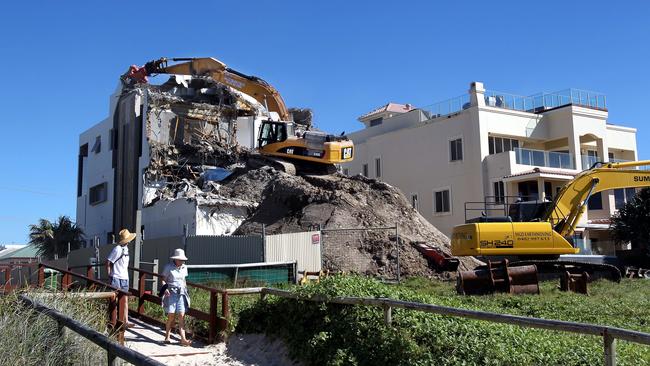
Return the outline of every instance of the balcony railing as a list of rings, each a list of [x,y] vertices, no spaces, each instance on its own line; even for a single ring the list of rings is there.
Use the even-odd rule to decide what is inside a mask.
[[[570,104],[592,108],[606,110],[606,97],[604,94],[577,89],[568,89],[552,93],[541,93],[529,96],[522,96],[490,90],[485,90],[485,102],[487,106],[518,110],[527,112],[538,113],[550,109]]]
[[[465,110],[471,106],[470,98],[469,94],[465,94],[460,96],[456,97],[440,102],[435,103],[424,107],[421,109],[427,113],[428,113],[427,117],[432,118],[436,118]]]
[[[548,151],[519,148],[515,148],[516,162],[517,164],[565,169],[575,169],[574,160],[572,155],[568,153]]]

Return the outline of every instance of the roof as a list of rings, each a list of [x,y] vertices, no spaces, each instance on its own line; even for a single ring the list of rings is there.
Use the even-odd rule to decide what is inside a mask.
[[[363,119],[372,115],[387,112],[403,113],[408,112],[414,109],[411,104],[402,104],[390,102],[359,117],[359,119]]]
[[[561,175],[569,177],[574,177],[576,174],[576,172],[569,170],[564,169],[544,168],[537,167],[533,169],[521,172],[506,176],[503,178],[509,178],[537,174],[542,174]]]
[[[33,245],[26,245],[21,248],[13,250],[7,253],[0,254],[0,260],[4,259],[13,258],[33,258],[37,257],[37,253],[38,249]]]

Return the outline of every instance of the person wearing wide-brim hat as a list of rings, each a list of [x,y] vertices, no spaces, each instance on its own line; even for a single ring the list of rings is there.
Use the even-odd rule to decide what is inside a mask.
[[[129,277],[128,273],[129,257],[128,243],[129,243],[135,239],[136,235],[135,233],[131,233],[128,229],[122,229],[118,235],[117,244],[108,255],[106,263],[107,271],[110,282],[112,286],[127,292],[129,292]],[[127,322],[126,327],[130,327],[134,325]]]
[[[163,297],[163,306],[165,311],[168,315],[166,326],[165,343],[169,343],[171,329],[177,318],[179,325],[179,333],[181,337],[180,345],[189,346],[191,342],[186,339],[184,327],[184,316],[190,305],[190,298],[187,290],[186,279],[188,273],[187,268],[184,263],[188,260],[183,249],[176,249],[170,258],[172,262],[167,264],[162,273],[164,286],[166,286]]]

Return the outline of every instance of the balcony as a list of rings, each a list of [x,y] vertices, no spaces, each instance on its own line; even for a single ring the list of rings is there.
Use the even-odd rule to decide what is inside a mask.
[[[485,99],[485,104],[488,106],[516,110],[534,113],[539,113],[549,109],[555,108],[567,105],[573,105],[603,110],[607,110],[606,101],[606,97],[604,94],[577,89],[568,89],[552,93],[540,93],[529,96],[522,96],[490,90],[486,90],[484,95]]]
[[[468,108],[471,106],[470,98],[469,94],[464,94],[457,97],[452,98],[444,101],[435,103],[421,108],[427,115],[428,118],[437,118],[459,112]]]
[[[530,149],[518,148],[514,149],[517,164],[544,167],[567,169],[575,169],[573,155],[568,153],[548,151]]]

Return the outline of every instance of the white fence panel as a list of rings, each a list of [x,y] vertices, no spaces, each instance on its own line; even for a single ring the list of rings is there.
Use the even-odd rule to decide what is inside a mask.
[[[272,235],[266,236],[265,245],[265,262],[286,262],[297,261],[297,271],[321,271],[321,234],[318,230],[309,232],[282,234]]]

